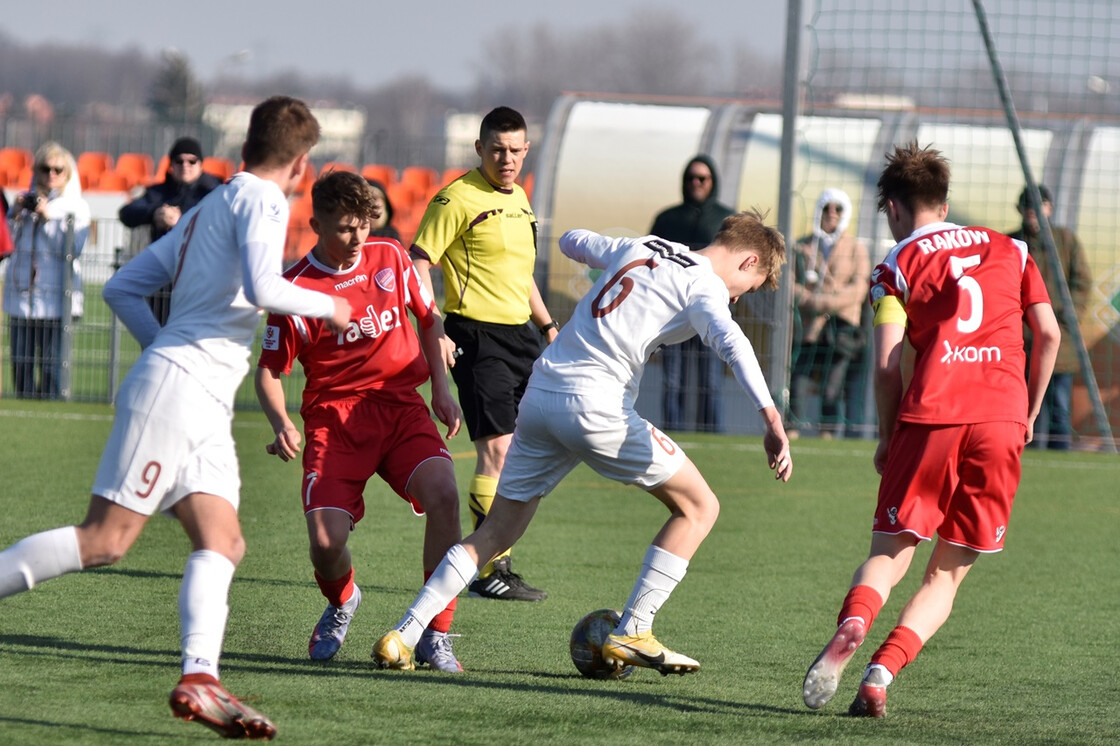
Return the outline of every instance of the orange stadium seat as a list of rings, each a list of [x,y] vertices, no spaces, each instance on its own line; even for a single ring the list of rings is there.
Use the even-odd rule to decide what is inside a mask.
[[[400,183],[394,183],[386,186],[386,196],[393,207],[395,220],[399,221],[405,213],[413,211],[416,205],[420,204],[420,209],[423,209],[423,194],[417,193],[413,187]]]
[[[165,180],[170,166],[170,161],[168,155],[163,155],[159,160],[154,172],[154,176],[153,183],[161,182]]]
[[[96,185],[101,175],[105,172],[113,170],[113,159],[108,153],[97,151],[88,151],[80,154],[77,158],[77,167],[80,176],[84,176],[91,185]]]
[[[364,178],[376,180],[387,186],[397,181],[397,172],[395,168],[389,165],[372,163],[363,166],[360,173]]]
[[[403,184],[409,185],[413,187],[422,195],[426,195],[431,187],[439,182],[440,174],[430,167],[410,166],[402,170],[399,181]]]
[[[296,195],[306,195],[309,200],[311,189],[316,179],[316,171],[313,165],[308,163],[301,181],[296,190]]]
[[[137,184],[128,174],[119,172],[114,170],[102,173],[91,187],[91,191],[128,192],[131,188]]]
[[[129,178],[133,183],[146,186],[154,181],[154,167],[152,157],[144,153],[126,152],[120,154],[116,160],[115,171]]]
[[[21,190],[27,190],[31,188],[33,175],[31,167],[27,166],[19,170],[13,181],[8,186]]]
[[[235,172],[235,167],[233,163],[230,159],[218,156],[208,156],[203,159],[202,165],[203,171],[213,175],[224,181],[230,178]]]
[[[6,172],[7,178],[13,180],[17,178],[21,171],[25,168],[30,168],[33,160],[33,154],[27,149],[15,147],[5,147],[0,150],[0,172]]]
[[[521,179],[521,185],[527,196],[531,201],[534,182],[534,176],[532,172],[526,174],[522,174]]]
[[[309,220],[312,214],[312,203],[310,190],[293,198],[290,205],[290,213],[284,253],[284,261],[285,265],[291,264],[306,255],[315,244],[317,237],[309,224]]]

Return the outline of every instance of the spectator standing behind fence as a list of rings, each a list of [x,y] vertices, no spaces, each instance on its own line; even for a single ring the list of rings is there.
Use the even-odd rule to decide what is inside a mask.
[[[150,224],[150,240],[154,242],[173,228],[183,214],[200,202],[204,196],[221,184],[220,178],[202,171],[203,152],[199,141],[189,137],[182,137],[175,141],[169,153],[169,167],[164,181],[150,186],[141,196],[121,207],[119,217],[122,223],[131,229]],[[161,326],[165,324],[169,313],[171,286],[167,285],[147,300]]]
[[[81,317],[83,310],[83,298],[77,258],[84,247],[90,226],[90,210],[82,195],[74,158],[68,150],[56,142],[46,142],[35,153],[32,188],[18,197],[8,211],[14,248],[8,263],[3,295],[3,310],[8,315],[14,383],[19,398],[59,398],[61,385],[65,291],[68,283],[72,290],[70,312],[72,318]],[[69,217],[73,215],[73,266],[67,260]]]
[[[721,396],[725,365],[713,349],[703,344],[699,335],[679,344],[666,346],[661,350],[663,383],[662,416],[664,430],[695,430],[719,432],[722,425]],[[711,243],[725,218],[734,214],[734,210],[718,201],[718,174],[714,163],[707,155],[697,155],[687,164],[682,177],[682,203],[666,209],[657,215],[650,230],[651,234],[686,245],[692,250],[704,248]],[[686,400],[690,382],[698,391],[695,426],[685,422]]]
[[[3,189],[0,189],[0,212],[4,217],[0,221],[0,264],[3,264],[3,260],[10,256],[14,247],[9,229],[7,217],[10,206]],[[0,368],[2,368],[3,362],[3,352],[0,348]],[[3,395],[2,376],[0,374],[0,395]],[[0,283],[2,283],[3,276],[0,274]],[[2,291],[2,284],[0,284],[0,291]]]
[[[394,211],[385,187],[381,182],[374,179],[365,179],[373,189],[374,208],[379,213],[379,217],[373,218],[370,224],[369,238],[378,237],[390,238],[397,241],[401,240],[399,232],[392,224],[394,216]]]
[[[1043,400],[1042,412],[1035,424],[1035,436],[1046,433],[1046,445],[1048,449],[1069,450],[1072,438],[1071,407],[1073,379],[1079,368],[1079,362],[1073,338],[1063,314],[1063,300],[1058,288],[1058,280],[1046,255],[1046,251],[1041,235],[1038,217],[1030,201],[1028,190],[1024,189],[1018,200],[1018,209],[1022,217],[1021,229],[1009,235],[1025,242],[1044,280],[1061,329],[1062,339],[1051,379]],[[1092,282],[1091,272],[1082,246],[1076,234],[1068,228],[1051,225],[1051,232],[1079,324],[1086,313]],[[1049,223],[1053,210],[1053,197],[1047,186],[1039,185],[1043,214]]]
[[[822,437],[834,437],[843,423],[843,406],[846,378],[850,366],[865,346],[865,336],[861,326],[861,311],[870,276],[870,260],[867,248],[854,237],[845,233],[853,213],[850,197],[840,189],[825,189],[817,200],[812,233],[797,242],[794,252],[795,274],[794,290],[795,320],[800,329],[800,336],[795,336],[794,361],[791,379],[790,402],[795,428],[814,424],[808,409],[812,380],[819,380],[820,402],[819,431]],[[794,438],[798,430],[792,430],[790,436]]]

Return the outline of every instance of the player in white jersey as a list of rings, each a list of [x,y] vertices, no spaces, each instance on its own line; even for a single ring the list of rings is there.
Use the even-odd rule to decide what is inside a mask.
[[[226,692],[218,680],[218,662],[228,614],[227,596],[233,573],[245,550],[237,514],[240,484],[231,428],[233,396],[249,367],[248,358],[262,307],[273,312],[326,318],[337,331],[344,328],[351,314],[347,301],[293,286],[281,278],[281,261],[288,217],[287,198],[303,176],[310,149],[319,137],[319,124],[303,102],[286,97],[272,97],[254,109],[242,155],[246,168],[184,216],[174,229],[125,266],[105,285],[104,298],[145,349],[120,388],[112,430],[94,482],[88,513],[83,523],[35,534],[0,552],[0,599],[60,575],[116,562],[135,541],[149,517],[158,510],[179,519],[192,544],[179,595],[183,673],[169,700],[176,717],[198,721],[227,737],[272,738],[277,730],[267,718]],[[169,321],[161,329],[144,297],[169,282],[173,283]]]
[[[752,347],[731,316],[728,304],[742,294],[776,284],[786,255],[781,234],[763,224],[758,213],[743,213],[726,218],[712,244],[697,252],[657,237],[610,239],[588,231],[569,231],[559,239],[564,254],[603,272],[550,347],[536,363],[519,410],[516,428],[491,512],[477,531],[450,549],[398,626],[379,640],[372,653],[379,667],[412,669],[412,650],[431,616],[453,599],[492,556],[521,537],[540,502],[579,461],[613,480],[642,487],[663,502],[672,514],[652,542],[619,624],[603,646],[603,657],[616,666],[636,665],[681,674],[699,670],[698,661],[665,648],[651,633],[654,616],[684,575],[691,557],[714,524],[719,508],[717,497],[678,445],[636,413],[633,406],[645,362],[660,345],[678,343],[697,334],[726,361],[759,410],[765,425],[764,446],[769,466],[783,482],[793,474],[788,440]]]

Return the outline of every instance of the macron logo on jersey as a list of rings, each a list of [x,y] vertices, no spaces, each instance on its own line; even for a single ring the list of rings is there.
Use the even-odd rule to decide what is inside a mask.
[[[368,279],[367,275],[363,274],[359,274],[349,279],[334,285],[334,289],[339,291],[359,283],[366,282]]]

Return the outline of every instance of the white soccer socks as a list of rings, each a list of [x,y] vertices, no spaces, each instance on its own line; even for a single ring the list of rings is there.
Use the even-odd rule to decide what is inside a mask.
[[[400,633],[404,644],[411,648],[417,644],[424,630],[433,618],[449,604],[478,574],[479,569],[464,547],[458,543],[450,548],[396,628]]]
[[[0,553],[0,599],[30,589],[43,582],[68,573],[81,571],[82,564],[75,526],[67,526],[28,536]]]
[[[182,579],[179,597],[183,674],[204,673],[218,678],[218,666],[229,611],[228,594],[235,569],[234,563],[220,553],[209,550],[198,550],[189,555]]]
[[[625,630],[626,635],[637,635],[651,630],[654,616],[685,575],[689,562],[652,544],[647,550],[640,573],[622,614],[618,629]]]

